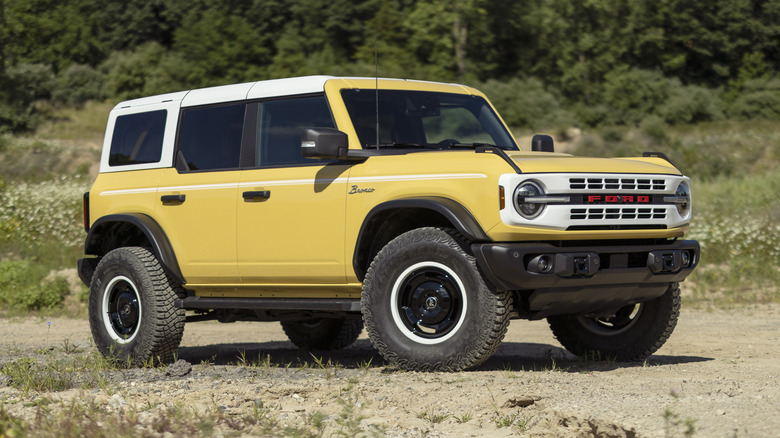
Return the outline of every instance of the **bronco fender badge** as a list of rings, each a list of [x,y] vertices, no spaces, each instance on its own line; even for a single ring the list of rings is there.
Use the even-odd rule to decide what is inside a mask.
[[[375,189],[371,187],[372,188],[360,188],[356,185],[352,185],[350,190],[347,194],[366,193],[370,193],[374,191]]]

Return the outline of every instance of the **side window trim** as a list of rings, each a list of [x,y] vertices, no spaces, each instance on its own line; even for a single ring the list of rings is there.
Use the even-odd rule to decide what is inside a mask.
[[[173,167],[173,157],[175,145],[175,138],[177,133],[181,99],[177,99],[140,106],[131,106],[113,109],[109,115],[106,134],[103,141],[99,173],[108,173]],[[155,162],[138,164],[131,164],[120,166],[109,166],[109,159],[114,128],[117,118],[126,115],[150,112],[157,110],[166,110],[167,114],[163,137],[162,153],[159,161]]]
[[[254,168],[256,160],[256,144],[258,133],[257,121],[260,103],[257,101],[247,103],[244,120],[243,135],[241,148],[240,165],[240,169]]]
[[[258,120],[261,103],[315,97],[323,97],[331,123],[335,126],[335,119],[329,102],[325,94],[319,92],[296,95],[274,97],[247,101],[243,101],[245,108],[239,162],[237,167],[206,169],[190,169],[181,150],[181,142],[184,116],[187,111],[240,104],[242,101],[227,102],[183,108],[178,112],[178,120],[176,132],[174,157],[172,165],[180,173],[227,171],[244,169],[275,168],[309,166],[320,166],[335,160],[309,160],[298,163],[276,164],[257,164],[257,146],[259,131]]]
[[[168,112],[165,108],[152,111],[142,112],[118,116],[115,121],[111,139],[111,144],[108,164],[112,167],[120,167],[144,164],[158,163],[162,157],[162,151],[165,128]]]

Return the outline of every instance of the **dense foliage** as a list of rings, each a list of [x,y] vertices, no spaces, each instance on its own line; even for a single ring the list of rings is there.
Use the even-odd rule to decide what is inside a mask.
[[[651,123],[677,124],[723,119],[780,118],[780,80],[774,77],[780,58],[780,0],[558,0],[523,2],[495,0],[150,0],[0,0],[0,129],[16,131],[28,129],[36,120],[36,101],[47,100],[72,105],[94,98],[116,100],[189,88],[278,77],[313,74],[373,75],[375,46],[382,76],[462,82],[479,86],[493,97],[511,125],[533,129],[577,125],[639,125],[651,116]]]

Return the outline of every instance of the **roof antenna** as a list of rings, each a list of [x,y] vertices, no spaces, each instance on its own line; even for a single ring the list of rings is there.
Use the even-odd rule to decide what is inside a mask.
[[[377,37],[375,34],[375,91],[376,113],[376,148],[378,151],[379,147],[380,134],[379,125],[379,105],[378,82],[378,58],[377,41]]]

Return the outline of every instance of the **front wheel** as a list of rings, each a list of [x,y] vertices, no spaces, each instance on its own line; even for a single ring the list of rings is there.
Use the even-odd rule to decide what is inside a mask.
[[[591,318],[583,316],[557,316],[548,318],[548,322],[554,335],[566,349],[576,355],[597,360],[636,361],[643,360],[658,350],[666,341],[674,330],[678,319],[680,307],[680,291],[677,283],[671,283],[663,295],[647,302],[626,306],[620,309],[610,318]]]
[[[165,272],[159,262],[149,250],[139,247],[117,248],[105,255],[97,266],[91,284],[88,302],[90,327],[98,350],[104,355],[138,367],[150,363],[165,363],[173,361],[175,352],[182,338],[185,318],[185,310],[174,308],[174,301],[177,297],[176,290],[178,286]]]
[[[509,293],[495,292],[486,285],[478,271],[474,257],[468,254],[466,246],[453,229],[421,228],[404,233],[387,244],[377,255],[371,264],[365,277],[361,301],[365,326],[372,344],[387,361],[408,370],[460,370],[477,366],[495,352],[505,334],[509,319]]]

